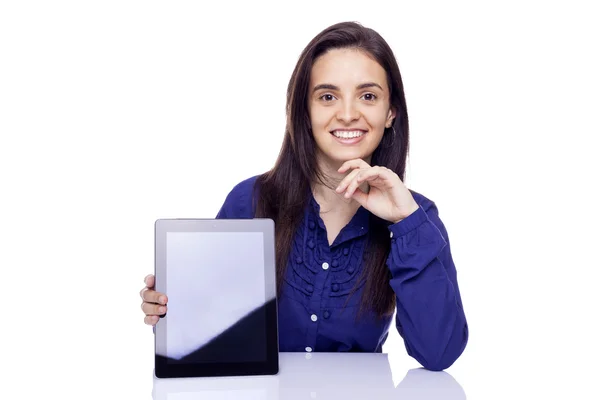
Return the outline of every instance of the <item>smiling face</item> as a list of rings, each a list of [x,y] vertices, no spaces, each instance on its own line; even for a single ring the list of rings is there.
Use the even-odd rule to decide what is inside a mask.
[[[314,62],[311,72],[308,100],[308,105],[313,135],[317,144],[317,161],[321,167],[328,165],[337,169],[343,162],[360,157],[370,163],[371,155],[380,143],[386,127],[390,127],[396,114],[390,107],[390,94],[385,70],[375,61],[360,50],[352,49],[334,49],[325,53]]]

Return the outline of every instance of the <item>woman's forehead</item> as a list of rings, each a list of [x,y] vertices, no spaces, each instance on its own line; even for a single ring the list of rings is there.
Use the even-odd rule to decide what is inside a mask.
[[[348,85],[355,86],[367,82],[373,82],[377,83],[383,87],[386,86],[387,75],[381,65],[363,51],[355,49],[333,49],[323,54],[314,62],[311,72],[311,86],[322,84],[333,84],[337,86]]]

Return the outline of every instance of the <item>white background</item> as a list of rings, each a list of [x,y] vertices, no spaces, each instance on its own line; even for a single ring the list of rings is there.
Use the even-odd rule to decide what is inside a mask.
[[[0,258],[3,312],[1,323],[2,398],[32,398],[35,392],[71,397],[149,399],[151,387],[153,335],[143,321],[138,293],[153,267],[153,222],[160,217],[213,217],[233,184],[272,167],[284,132],[285,89],[300,52],[313,36],[334,22],[353,19],[379,31],[394,49],[403,74],[411,126],[411,154],[406,185],[436,201],[449,233],[471,335],[465,354],[447,371],[462,385],[469,399],[531,398],[553,393],[560,398],[594,398],[599,370],[598,225],[597,150],[600,80],[598,11],[593,1],[436,1],[307,1],[269,5],[261,2],[139,1],[1,1],[0,6]],[[395,331],[386,345],[397,379],[419,364],[408,357]]]

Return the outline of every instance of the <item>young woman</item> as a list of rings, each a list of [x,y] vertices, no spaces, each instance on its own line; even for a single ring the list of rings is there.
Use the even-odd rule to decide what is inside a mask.
[[[393,322],[404,341],[408,353],[426,369],[443,370],[453,364],[464,350],[468,339],[468,327],[464,313],[447,233],[433,201],[403,185],[409,138],[408,116],[400,71],[391,48],[378,33],[355,23],[347,22],[333,25],[317,35],[303,51],[292,75],[287,92],[287,123],[283,145],[275,165],[269,172],[243,180],[230,191],[216,218],[271,218],[275,220],[280,351],[380,352]],[[154,277],[149,275],[141,292],[146,323],[153,326],[167,310],[167,295],[154,291]]]

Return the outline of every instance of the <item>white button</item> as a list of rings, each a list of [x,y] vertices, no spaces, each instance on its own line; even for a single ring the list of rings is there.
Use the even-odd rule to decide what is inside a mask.
[[[311,316],[311,320],[314,322],[318,321],[317,320],[317,315],[313,314]]]
[[[312,348],[311,347],[307,347],[305,348],[306,352],[312,352]]]
[[[322,265],[322,267],[325,271],[326,270],[329,268],[329,264],[326,262],[325,261]]]
[[[390,238],[394,237],[393,236],[393,232],[390,232]]]

